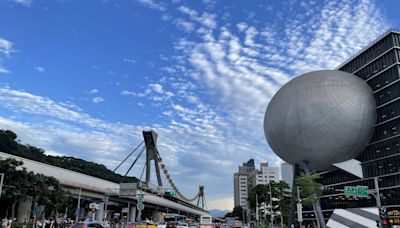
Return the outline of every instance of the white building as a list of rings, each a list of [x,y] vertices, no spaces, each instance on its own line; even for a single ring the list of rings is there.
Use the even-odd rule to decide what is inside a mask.
[[[262,163],[260,164],[260,168],[261,169],[257,170],[256,181],[256,185],[261,184],[267,184],[271,182],[272,181],[278,182],[279,180],[279,168],[277,167],[270,167],[269,168],[268,163]]]
[[[290,189],[292,189],[293,180],[294,170],[293,166],[288,163],[283,163],[282,162],[281,167],[282,180],[289,184]]]
[[[245,209],[249,208],[248,207],[248,195],[252,188],[259,184],[267,184],[272,181],[279,182],[279,167],[269,167],[267,163],[260,163],[260,169],[256,169],[254,163],[254,159],[250,159],[249,161],[245,163],[241,166],[239,166],[239,171],[234,174],[234,206],[240,206]]]

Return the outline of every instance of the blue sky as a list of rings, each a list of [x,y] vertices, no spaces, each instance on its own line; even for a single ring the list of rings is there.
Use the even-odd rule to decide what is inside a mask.
[[[204,184],[209,208],[229,209],[233,207],[233,173],[242,162],[254,157],[258,162],[267,161],[276,166],[282,162],[266,144],[262,127],[263,116],[269,100],[278,89],[291,78],[308,71],[334,68],[388,29],[400,26],[400,2],[387,0],[383,1],[222,1],[208,0],[188,1],[128,0],[124,1],[32,0],[0,0],[0,127],[15,131],[24,142],[43,148],[50,154],[75,156],[101,163],[112,169],[140,142],[142,129],[154,129],[159,135],[159,150],[178,187],[188,196],[195,194],[198,184]],[[137,175],[142,169],[138,167],[132,171]]]

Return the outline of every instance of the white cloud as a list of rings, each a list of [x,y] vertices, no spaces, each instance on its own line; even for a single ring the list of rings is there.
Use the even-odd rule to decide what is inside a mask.
[[[20,4],[24,6],[29,7],[33,4],[33,0],[13,0],[14,2]]]
[[[196,11],[185,6],[181,6],[177,9],[181,12],[189,16],[192,20],[197,22],[207,27],[208,28],[212,29],[216,28],[217,24],[216,20],[216,16],[217,15],[206,12],[200,14]]]
[[[174,20],[174,25],[175,23],[177,27],[182,30],[189,33],[193,31],[195,28],[195,27],[194,23],[186,21],[182,19],[179,18]]]
[[[92,89],[88,92],[91,94],[95,94],[98,93],[98,89],[94,89],[96,88]]]
[[[132,96],[136,96],[136,93],[131,91],[125,90],[124,89],[121,93],[121,95],[127,96],[131,95]]]
[[[162,4],[158,3],[157,3],[153,0],[135,0],[138,2],[150,8],[150,9],[154,9],[160,11],[166,11],[166,9]]]
[[[12,52],[15,52],[15,49],[14,51],[13,46],[14,44],[10,41],[0,37],[0,53],[2,53],[7,57],[9,57]]]
[[[94,103],[101,103],[105,101],[106,100],[102,97],[97,96],[93,98],[92,101]]]
[[[157,93],[162,94],[164,91],[162,85],[155,83],[153,84],[149,84],[149,88]]]
[[[136,60],[135,59],[125,58],[124,57],[123,62],[127,63],[131,63],[135,64],[136,62]]]
[[[7,68],[0,66],[0,73],[7,74],[11,73]]]
[[[40,66],[36,66],[33,68],[39,72],[43,72],[46,70],[42,67]]]

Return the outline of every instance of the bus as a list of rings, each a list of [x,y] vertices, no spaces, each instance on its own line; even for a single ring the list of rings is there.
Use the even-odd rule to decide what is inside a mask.
[[[208,216],[202,215],[200,218],[200,225],[199,223],[200,228],[211,228],[213,227],[212,216]]]

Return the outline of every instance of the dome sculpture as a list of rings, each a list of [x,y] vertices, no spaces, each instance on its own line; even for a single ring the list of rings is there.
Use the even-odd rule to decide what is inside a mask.
[[[293,79],[286,84],[274,95],[269,104],[265,115],[264,124],[265,135],[268,143],[274,152],[281,158],[292,165],[307,162],[310,169],[319,171],[332,169],[332,163],[339,163],[356,157],[363,151],[371,138],[376,120],[376,107],[374,95],[366,82],[355,76],[345,72],[333,70],[324,70],[307,73]]]

